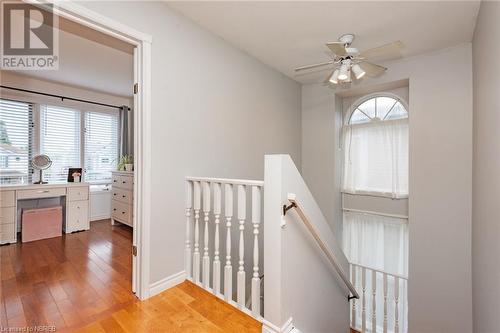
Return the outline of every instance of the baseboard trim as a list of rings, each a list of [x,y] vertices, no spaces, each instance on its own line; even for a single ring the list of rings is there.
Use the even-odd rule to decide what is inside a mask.
[[[106,219],[110,219],[111,217],[111,215],[107,214],[109,215],[103,215],[91,216],[90,221],[91,222],[98,221]]]
[[[293,319],[291,316],[282,326],[281,328],[275,325],[264,319],[263,318],[262,327],[262,333],[291,333],[295,331],[296,329],[293,324]]]
[[[169,276],[165,278],[151,284],[150,283],[150,287],[149,296],[151,297],[156,295],[183,282],[185,279],[186,281],[186,275],[185,271],[182,271],[175,274]]]

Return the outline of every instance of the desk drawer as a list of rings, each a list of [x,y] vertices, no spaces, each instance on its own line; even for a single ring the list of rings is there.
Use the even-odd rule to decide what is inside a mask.
[[[16,230],[15,223],[10,223],[12,224],[0,224],[0,244],[11,243],[15,243],[16,241]]]
[[[133,200],[132,195],[133,192],[129,190],[126,190],[118,188],[113,188],[112,195],[112,199],[115,200],[122,202],[126,204],[132,204]]]
[[[0,207],[11,207],[15,206],[15,191],[1,191],[0,194]]]
[[[69,202],[67,212],[67,217],[66,233],[71,232],[82,230],[89,230],[89,205],[88,201],[75,201],[73,202]]]
[[[69,188],[68,189],[68,200],[71,201],[75,201],[88,200],[89,192],[89,188],[87,187],[71,187]]]
[[[15,207],[3,207],[1,208],[0,209],[0,225],[4,224],[8,224],[15,223]]]
[[[66,194],[66,188],[39,188],[41,189],[25,190],[21,190],[17,191],[17,198],[19,199],[42,198],[54,197],[65,196]]]

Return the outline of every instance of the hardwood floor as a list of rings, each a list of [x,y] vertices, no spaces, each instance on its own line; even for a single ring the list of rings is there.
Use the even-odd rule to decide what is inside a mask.
[[[185,282],[144,302],[139,302],[131,292],[131,248],[132,230],[124,225],[111,226],[109,219],[90,223],[92,230],[28,243],[19,243],[0,247],[0,329],[20,327],[49,326],[53,327],[59,332],[196,332],[261,332],[261,326],[259,322],[230,306],[204,290],[189,282]]]
[[[239,332],[260,333],[262,324],[251,317],[243,313],[187,280],[181,284],[143,302],[137,302],[117,311],[110,315],[87,326],[79,331],[79,333],[96,333],[119,332],[129,333],[142,332],[166,332],[171,333],[184,332],[188,333],[217,332]]]
[[[109,220],[91,222],[91,230],[28,243],[20,243],[0,247],[0,275],[1,279],[0,294],[0,327],[30,327],[42,325],[53,326],[59,331],[72,331],[130,304],[137,300],[131,290],[131,258],[132,230],[124,225],[111,226]]]

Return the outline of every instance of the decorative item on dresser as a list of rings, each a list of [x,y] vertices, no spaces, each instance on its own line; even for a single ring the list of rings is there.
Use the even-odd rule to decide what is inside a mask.
[[[134,173],[129,171],[112,171],[112,201],[111,222],[113,225],[117,222],[125,224],[133,228],[133,197]]]

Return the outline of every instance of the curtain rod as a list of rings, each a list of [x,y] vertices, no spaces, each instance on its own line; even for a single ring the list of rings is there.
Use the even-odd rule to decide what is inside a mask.
[[[29,93],[40,95],[57,98],[60,98],[62,101],[67,100],[75,101],[85,103],[102,106],[113,108],[121,109],[122,107],[123,106],[119,106],[103,103],[87,100],[76,98],[59,95],[52,94],[46,93],[30,90],[18,88],[2,85],[0,85],[0,88],[12,90]],[[130,110],[130,107],[128,107],[128,110]]]

